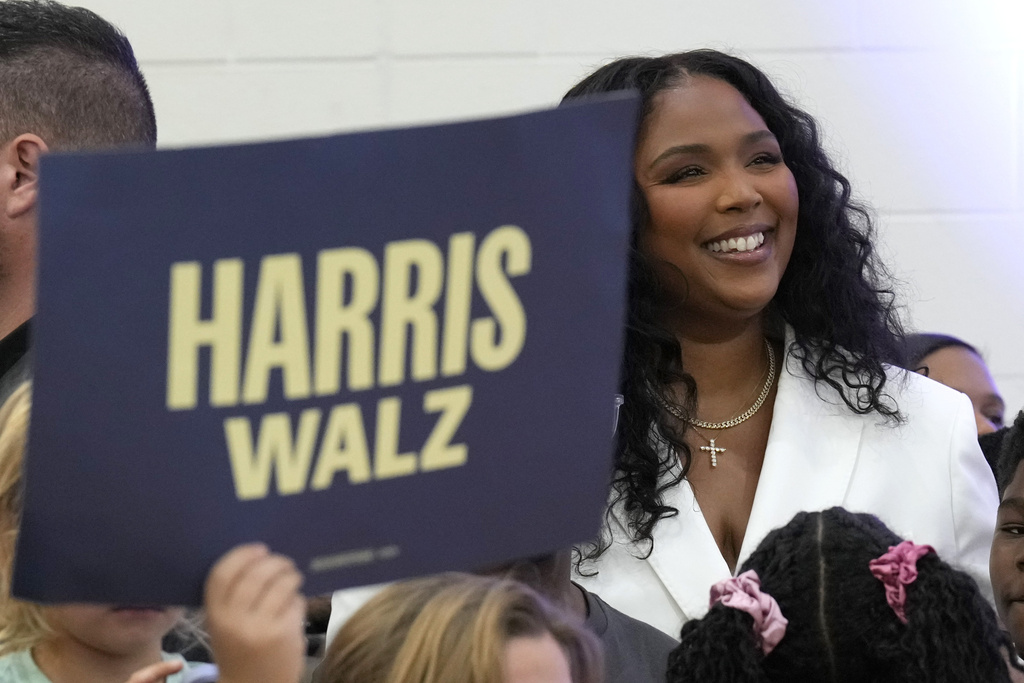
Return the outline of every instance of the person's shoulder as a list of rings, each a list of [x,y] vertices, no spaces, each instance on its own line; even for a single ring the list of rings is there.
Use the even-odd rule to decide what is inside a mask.
[[[616,639],[642,645],[641,649],[645,651],[667,652],[674,648],[679,643],[675,639],[655,627],[629,616],[608,604],[595,593],[585,592],[592,613],[588,619],[588,625],[597,622],[602,628],[597,634],[603,638]],[[600,616],[594,614],[595,610],[599,610]]]
[[[601,639],[605,655],[606,683],[659,683],[664,680],[669,654],[679,645],[675,639],[650,625],[633,618],[617,610],[606,603],[597,595],[585,591],[590,613],[586,623]]]
[[[29,650],[21,650],[0,657],[0,683],[52,683],[36,666]]]

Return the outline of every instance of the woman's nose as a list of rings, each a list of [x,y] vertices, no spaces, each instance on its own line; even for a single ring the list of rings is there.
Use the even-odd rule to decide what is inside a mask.
[[[746,212],[758,206],[762,201],[762,197],[752,178],[741,170],[726,172],[722,179],[722,186],[717,202],[717,207],[720,212],[733,211]]]

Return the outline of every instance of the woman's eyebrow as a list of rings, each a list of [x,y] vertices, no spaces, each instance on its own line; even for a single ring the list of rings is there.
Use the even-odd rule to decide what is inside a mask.
[[[1005,401],[1002,396],[996,393],[993,393],[988,396],[989,399],[998,404],[1001,409],[1005,410],[1006,406]]]
[[[652,161],[648,168],[652,168],[665,159],[672,156],[680,154],[705,154],[710,152],[710,146],[702,143],[693,143],[695,144],[679,145],[668,148]],[[754,144],[762,140],[767,139],[776,140],[774,135],[769,129],[762,129],[747,134],[743,136],[741,141],[743,145],[747,145]]]
[[[769,129],[762,129],[746,134],[743,138],[743,142],[746,144],[750,144],[758,142],[765,139],[769,139],[776,140],[775,136]]]
[[[1001,501],[998,507],[1000,509],[1013,509],[1018,511],[1024,513],[1024,498],[1016,497],[1010,497]]]
[[[652,168],[666,158],[680,154],[705,154],[710,152],[710,146],[702,143],[697,143],[693,144],[672,146],[663,152],[650,164],[649,168]]]

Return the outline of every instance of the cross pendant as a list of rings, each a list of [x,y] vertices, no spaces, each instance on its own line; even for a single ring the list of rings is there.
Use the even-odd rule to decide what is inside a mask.
[[[726,451],[727,449],[720,447],[716,447],[715,443],[715,439],[709,439],[709,446],[701,446],[699,450],[710,452],[711,456],[711,467],[717,467],[717,454]]]

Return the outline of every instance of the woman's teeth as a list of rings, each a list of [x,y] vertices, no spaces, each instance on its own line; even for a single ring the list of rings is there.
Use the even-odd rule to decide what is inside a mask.
[[[704,246],[714,252],[740,252],[751,251],[763,244],[765,237],[764,232],[760,232],[747,237],[733,238],[716,242],[709,242]]]

